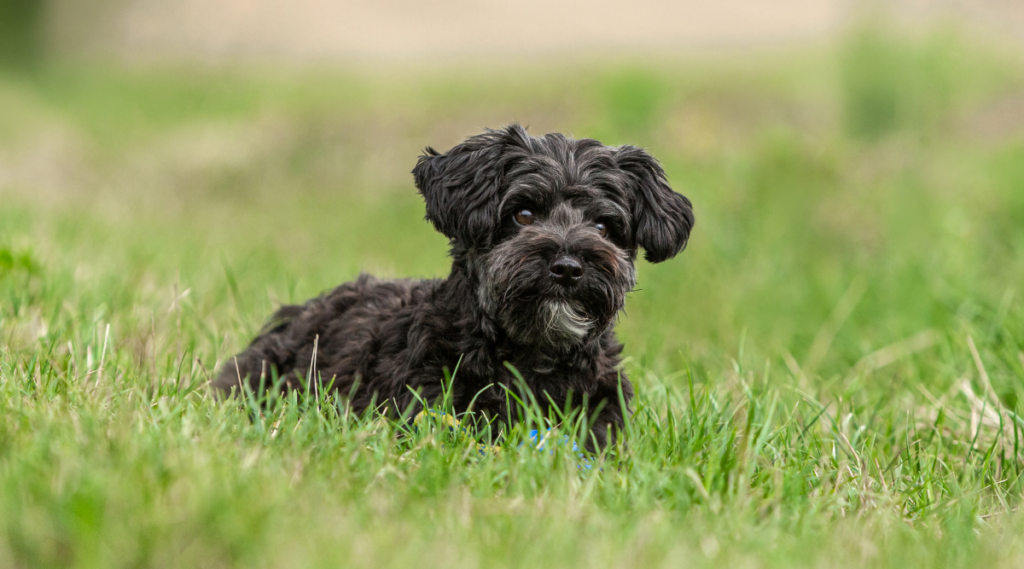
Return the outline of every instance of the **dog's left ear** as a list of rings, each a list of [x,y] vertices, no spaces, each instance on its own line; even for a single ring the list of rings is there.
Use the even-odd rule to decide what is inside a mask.
[[[634,193],[633,217],[636,243],[645,249],[645,258],[654,264],[672,258],[684,249],[695,221],[691,202],[686,197],[673,191],[662,168],[655,158],[642,149],[629,145],[618,147],[613,153],[619,168],[628,175],[629,185]]]
[[[413,169],[415,183],[426,203],[426,218],[445,236],[467,247],[486,246],[495,230],[498,219],[498,207],[505,182],[505,174],[516,159],[524,155],[529,146],[530,137],[522,126],[514,124],[502,129],[492,130],[470,137],[443,155],[428,147]]]

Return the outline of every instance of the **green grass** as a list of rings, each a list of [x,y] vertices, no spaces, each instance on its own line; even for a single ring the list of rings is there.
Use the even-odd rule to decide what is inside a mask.
[[[1010,110],[1024,88],[1024,61],[942,34],[911,41],[869,30],[834,49],[741,61],[670,61],[606,68],[593,64],[530,69],[348,72],[257,69],[76,70],[52,66],[0,77],[0,567],[308,567],[653,567],[657,566],[832,567],[1017,567],[1024,559],[1022,501],[1024,458],[1024,191],[1024,122]],[[426,224],[409,172],[423,145],[446,148],[472,132],[516,119],[537,133],[555,130],[646,146],[663,161],[675,187],[694,200],[698,221],[689,249],[673,262],[639,266],[640,284],[618,326],[638,394],[624,447],[598,457],[590,470],[564,447],[534,451],[516,434],[497,452],[479,456],[468,437],[426,427],[411,433],[379,418],[348,416],[334,400],[288,400],[252,421],[246,410],[213,402],[202,386],[223,361],[242,348],[276,304],[306,299],[365,270],[385,277],[445,275],[445,241]]]

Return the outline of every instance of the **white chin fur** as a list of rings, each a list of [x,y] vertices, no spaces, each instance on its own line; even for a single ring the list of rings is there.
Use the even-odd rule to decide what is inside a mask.
[[[581,314],[568,303],[561,301],[547,301],[544,306],[546,313],[546,331],[550,334],[557,336],[570,338],[577,341],[583,338],[589,331],[592,326],[593,322]]]

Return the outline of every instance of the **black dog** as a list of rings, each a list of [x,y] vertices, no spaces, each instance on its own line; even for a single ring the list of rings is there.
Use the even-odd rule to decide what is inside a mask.
[[[359,413],[373,405],[400,412],[418,406],[414,390],[428,403],[441,397],[445,370],[457,370],[450,394],[455,410],[504,422],[516,416],[508,407],[508,391],[523,387],[503,363],[510,362],[542,405],[584,405],[591,414],[591,448],[604,446],[624,424],[620,393],[628,405],[633,390],[619,366],[622,348],[613,331],[614,322],[635,282],[634,260],[640,246],[651,263],[667,260],[683,250],[695,220],[689,200],[671,189],[658,162],[646,152],[633,146],[607,147],[592,139],[573,140],[557,133],[533,138],[519,124],[473,136],[442,155],[428,147],[413,169],[415,182],[426,203],[426,218],[449,239],[453,264],[448,279],[380,281],[367,274],[301,306],[283,306],[246,350],[228,363],[212,386],[225,393],[246,383],[254,390],[280,376],[285,389],[306,389],[310,374],[348,397],[351,407]]]

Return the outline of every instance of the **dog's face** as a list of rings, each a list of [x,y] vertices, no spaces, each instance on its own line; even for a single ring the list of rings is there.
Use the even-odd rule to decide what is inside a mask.
[[[512,339],[539,348],[571,349],[600,334],[610,326],[636,282],[634,264],[638,248],[644,248],[648,261],[659,262],[675,256],[685,245],[694,222],[690,201],[671,190],[657,161],[641,149],[629,146],[611,148],[591,139],[572,140],[556,133],[534,138],[518,125],[474,136],[442,155],[428,148],[413,170],[417,186],[426,200],[427,219],[451,241],[455,261],[463,260],[479,282],[477,294],[480,306]]]

